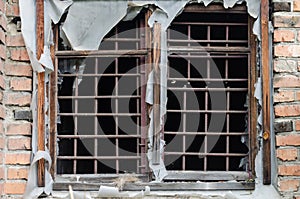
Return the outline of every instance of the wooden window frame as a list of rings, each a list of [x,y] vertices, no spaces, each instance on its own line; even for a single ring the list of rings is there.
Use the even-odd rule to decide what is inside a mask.
[[[255,170],[254,159],[257,153],[258,148],[257,143],[257,132],[256,128],[257,122],[257,105],[256,100],[254,97],[254,84],[256,81],[257,73],[256,68],[256,56],[257,52],[256,45],[256,37],[252,34],[250,35],[251,51],[251,62],[250,73],[255,74],[249,80],[249,87],[250,105],[250,115],[256,117],[251,117],[250,126],[251,126],[250,141],[251,145],[250,152],[251,168],[254,176],[255,174]],[[49,113],[51,122],[50,123],[49,149],[51,157],[54,161],[51,167],[51,172],[53,177],[57,177],[55,174],[56,157],[55,159],[56,127],[56,116],[57,112],[56,108],[57,90],[56,84],[57,79],[57,68],[55,70],[50,77],[50,83],[47,88],[48,93],[50,100],[50,109]],[[209,184],[212,186],[199,186],[194,183],[191,183],[186,186],[178,185],[172,187],[165,183],[152,186],[150,190],[162,190],[161,186],[164,185],[163,189],[172,190],[186,188],[187,190],[228,189],[234,189],[234,187],[238,189],[253,189],[253,186],[246,183],[242,183],[238,185],[233,185],[229,183],[223,187],[217,183]],[[269,104],[265,102],[268,101],[267,94],[270,88],[266,87],[266,83],[264,83],[264,91],[265,89],[263,100],[267,107],[263,107],[264,117],[264,129],[268,127],[268,117],[269,113],[267,112]],[[94,190],[99,188],[99,183],[93,184],[93,183],[89,186],[82,187],[81,182],[77,183],[72,183],[74,189],[83,190]],[[127,190],[139,190],[143,186],[148,185],[148,183],[135,183],[135,185],[131,184],[127,186]],[[57,178],[57,184],[56,182],[53,189],[62,190],[68,189],[66,183],[58,182],[61,180]],[[51,54],[54,62],[57,66],[57,59],[55,59],[57,47],[55,48],[51,48]],[[264,170],[264,176],[268,176],[265,171],[270,172],[269,164],[265,163]],[[146,45],[149,45],[151,41],[151,34],[146,34]],[[203,173],[203,180],[209,180],[210,173]],[[267,54],[262,54],[263,66],[269,63],[264,58]],[[112,180],[119,176],[111,176],[101,182],[100,183],[106,182],[106,180]],[[66,176],[63,178],[72,181],[76,178],[73,176]],[[263,29],[263,34],[262,41],[268,40],[264,34],[267,30]],[[96,176],[92,178],[87,177],[86,180],[91,180],[100,179]],[[151,58],[149,59],[151,53],[147,50],[148,57],[148,62],[151,63]],[[265,74],[262,82],[269,82]],[[252,27],[254,20],[250,20],[249,27]],[[266,147],[269,143],[269,139],[265,139]],[[264,157],[269,157],[266,149]],[[150,70],[148,67],[145,72],[149,74]],[[203,9],[208,12],[207,8],[196,8],[199,9]],[[57,33],[57,27],[54,27],[55,32]],[[268,74],[263,67],[263,72]],[[263,47],[269,44],[263,43]],[[261,20],[266,21],[265,17]],[[266,12],[263,7],[262,11]],[[39,120],[39,124],[43,121]],[[266,179],[265,183],[269,183]],[[39,168],[39,171],[44,169]]]

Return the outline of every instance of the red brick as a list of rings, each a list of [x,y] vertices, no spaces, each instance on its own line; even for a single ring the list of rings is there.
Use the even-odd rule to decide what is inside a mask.
[[[275,15],[274,18],[274,27],[300,27],[300,16],[298,15]]]
[[[21,165],[26,165],[30,164],[30,152],[26,153],[25,152],[21,153],[6,153],[5,158],[5,162],[6,164]]]
[[[293,91],[279,91],[275,93],[274,96],[274,102],[290,102],[295,100],[295,96],[294,98],[295,95]]]
[[[5,89],[6,88],[5,85],[5,81],[3,75],[0,75],[0,88]]]
[[[290,42],[294,41],[295,37],[295,34],[293,30],[288,30],[276,29],[274,32],[274,42]]]
[[[6,134],[9,135],[31,135],[31,124],[29,123],[24,123],[20,124],[14,123],[12,123],[8,125],[7,128]]]
[[[28,168],[15,168],[9,167],[7,170],[7,178],[10,179],[27,179],[28,177]]]
[[[0,179],[5,179],[5,168],[2,166],[0,166]]]
[[[3,91],[0,91],[0,101],[2,104],[3,98]]]
[[[20,92],[10,92],[8,93],[4,93],[4,98],[3,100],[4,104],[9,105],[26,106],[30,105],[31,101],[31,95],[30,93]]]
[[[20,15],[19,11],[19,7],[18,4],[14,3],[12,4],[8,4],[7,2],[6,6],[7,4],[6,9],[6,15],[9,16],[18,16]]]
[[[26,186],[26,182],[6,182],[4,185],[4,192],[7,194],[23,194],[25,191]]]
[[[4,152],[0,151],[0,164],[4,163],[4,154],[5,156]]]
[[[295,95],[295,100],[299,101],[300,99],[300,92],[298,90]]]
[[[300,104],[296,104],[292,105],[276,105],[274,108],[275,116],[280,117],[296,116],[300,116]]]
[[[279,188],[280,190],[285,192],[288,191],[297,191],[299,186],[299,180],[282,180],[280,181],[279,182]]]
[[[24,40],[22,34],[18,34],[14,35],[7,35],[6,40],[6,45],[8,46],[17,47],[21,47],[25,46]]]
[[[4,181],[0,181],[0,195],[3,195],[4,193]]]
[[[5,10],[5,2],[7,1],[1,0],[0,1],[0,9],[3,13]]]
[[[6,38],[5,31],[4,30],[0,28],[0,40],[2,44],[5,44],[6,42]]]
[[[280,136],[276,136],[276,145],[279,146],[300,146],[300,135],[298,134],[296,135],[290,135]]]
[[[274,55],[276,56],[293,57],[300,57],[300,45],[292,44],[288,45],[276,45],[274,48]]]
[[[5,64],[5,74],[9,76],[22,76],[31,77],[32,75],[32,67],[30,65],[22,64]]]
[[[10,50],[11,55],[11,59],[17,61],[29,61],[29,57],[27,51],[25,47],[20,47],[22,48],[14,48]]]
[[[274,71],[277,72],[290,72],[292,73],[297,72],[298,67],[298,63],[294,60],[280,60],[276,59],[278,60],[274,60]]]
[[[278,158],[283,161],[289,161],[296,160],[298,156],[298,152],[296,148],[287,148],[283,149],[277,149],[277,158]]]
[[[15,91],[31,91],[32,89],[32,80],[28,78],[12,78],[10,81],[10,88]]]
[[[0,58],[4,59],[5,61],[6,57],[6,48],[2,43],[0,46]]]
[[[284,75],[278,76],[278,75],[274,77],[273,84],[274,88],[293,88],[300,87],[300,77],[299,77],[292,75]]]
[[[296,131],[300,131],[300,120],[296,120],[295,123],[295,129]]]
[[[6,110],[4,106],[2,105],[0,105],[0,118],[5,119],[6,115]]]
[[[4,149],[5,147],[5,138],[4,137],[0,137],[0,149]]]
[[[9,138],[8,141],[8,149],[11,150],[30,150],[31,148],[31,138],[27,137],[22,137],[24,138]]]
[[[6,32],[7,28],[7,21],[6,17],[2,14],[1,16],[0,14],[0,25]]]
[[[300,11],[300,1],[299,0],[295,0],[293,4],[294,6],[293,5],[294,11],[298,12],[296,11]]]
[[[279,175],[288,176],[300,176],[300,165],[279,165],[278,168],[278,173]]]

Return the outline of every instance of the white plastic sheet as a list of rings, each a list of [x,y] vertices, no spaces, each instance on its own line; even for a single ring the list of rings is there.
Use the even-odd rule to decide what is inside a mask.
[[[126,15],[127,9],[127,1],[80,1],[78,2],[74,2],[70,8],[65,22],[63,26],[63,30],[68,38],[73,49],[76,50],[97,50],[104,36]]]
[[[34,159],[33,159],[30,167],[28,179],[26,188],[25,192],[23,196],[24,199],[34,199],[39,197],[43,192],[49,195],[52,191],[52,187],[53,181],[50,172],[50,168],[52,163],[50,155],[47,152],[43,151],[39,151],[35,153]],[[37,184],[37,164],[40,159],[45,159],[46,161],[46,165],[48,165],[48,169],[45,170],[45,179],[46,183],[45,187],[38,187]]]

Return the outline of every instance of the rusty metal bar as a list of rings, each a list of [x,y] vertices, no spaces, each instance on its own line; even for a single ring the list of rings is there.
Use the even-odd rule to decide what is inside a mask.
[[[171,24],[178,25],[197,25],[212,26],[224,26],[224,23],[208,22],[174,22]],[[226,23],[227,26],[248,26],[248,23]]]

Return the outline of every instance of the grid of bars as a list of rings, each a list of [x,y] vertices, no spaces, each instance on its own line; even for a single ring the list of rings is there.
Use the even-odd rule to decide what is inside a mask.
[[[59,74],[58,97],[59,110],[58,117],[61,121],[58,127],[59,152],[57,155],[57,174],[86,174],[93,173],[97,174],[108,173],[116,174],[123,173],[140,173],[145,166],[141,164],[141,150],[145,150],[141,140],[142,134],[141,126],[142,121],[141,116],[142,112],[141,107],[144,106],[144,100],[145,90],[142,85],[145,80],[144,75],[145,70],[143,64],[144,58],[143,52],[140,52],[144,42],[139,27],[144,25],[141,19],[133,22],[121,22],[109,33],[101,44],[99,51],[88,54],[84,52],[66,51],[62,46],[57,53]],[[122,50],[129,50],[134,52],[130,56],[121,54]]]
[[[164,136],[167,145],[165,151],[165,162],[168,170],[188,170],[211,171],[215,170],[226,171],[241,171],[240,162],[242,158],[248,157],[248,148],[241,140],[248,137],[247,117],[248,113],[247,103],[249,66],[250,62],[249,58],[250,52],[249,46],[248,17],[245,11],[218,13],[211,10],[210,14],[198,12],[194,13],[185,12],[175,19],[168,31],[169,60],[167,117],[165,127]]]

